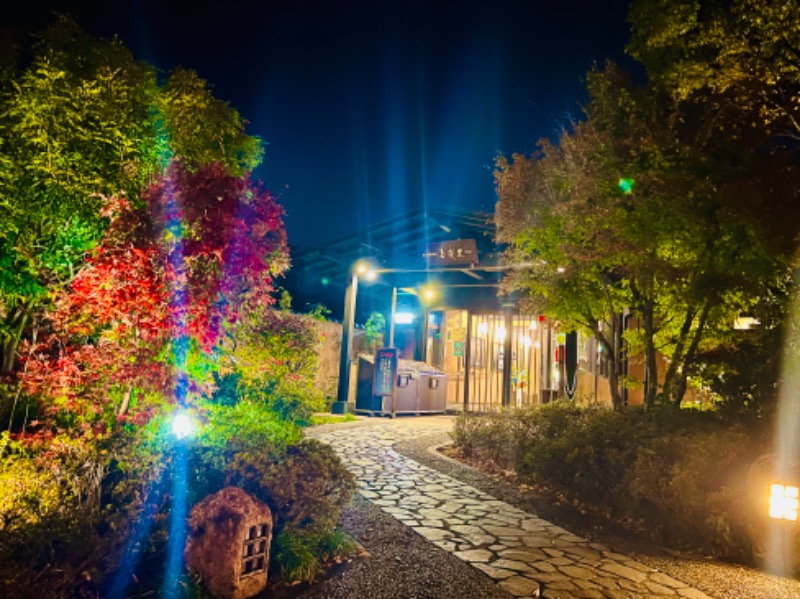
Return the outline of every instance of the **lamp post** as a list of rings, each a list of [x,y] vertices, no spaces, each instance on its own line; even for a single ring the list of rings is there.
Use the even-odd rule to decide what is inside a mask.
[[[363,276],[367,281],[374,281],[377,276],[377,272],[368,260],[360,260],[353,265],[350,271],[350,281],[345,291],[344,310],[342,326],[342,340],[340,356],[339,375],[337,394],[337,399],[332,408],[333,413],[346,413],[346,405],[348,400],[350,383],[351,359],[353,340],[355,313],[359,279],[359,275]]]
[[[342,341],[341,345],[337,399],[332,409],[333,413],[346,413],[346,405],[348,400],[351,363],[352,342],[354,325],[355,308],[358,286],[358,275],[355,270],[351,275],[350,281],[345,291],[344,312],[342,326]]]

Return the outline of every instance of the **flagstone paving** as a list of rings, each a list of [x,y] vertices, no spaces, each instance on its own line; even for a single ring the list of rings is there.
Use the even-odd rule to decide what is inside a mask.
[[[441,432],[441,424],[426,424],[424,419],[406,420],[401,425],[396,421],[370,421],[369,425],[313,431],[311,435],[331,445],[357,478],[360,494],[437,546],[451,553],[484,573],[513,596],[521,597],[622,599],[636,597],[701,599],[709,596],[674,578],[526,512],[400,454],[392,448],[396,443],[423,435]]]

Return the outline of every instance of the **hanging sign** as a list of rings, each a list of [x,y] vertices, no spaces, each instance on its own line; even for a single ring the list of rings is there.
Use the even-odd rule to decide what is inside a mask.
[[[461,265],[478,264],[478,253],[475,239],[447,241],[427,244],[426,252],[423,254],[429,266],[438,266]]]
[[[395,382],[397,377],[398,361],[398,349],[394,348],[381,348],[376,351],[373,384],[373,396],[389,396],[393,395]]]
[[[464,343],[465,342],[461,341],[454,342],[453,356],[456,357],[460,357],[464,355]]]

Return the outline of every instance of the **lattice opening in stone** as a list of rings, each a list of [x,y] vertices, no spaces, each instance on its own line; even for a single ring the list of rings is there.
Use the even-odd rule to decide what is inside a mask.
[[[268,524],[262,524],[255,526],[251,526],[244,541],[242,554],[243,560],[242,564],[241,577],[249,576],[261,572],[265,571],[267,562],[266,557],[267,546],[266,539],[269,529]]]

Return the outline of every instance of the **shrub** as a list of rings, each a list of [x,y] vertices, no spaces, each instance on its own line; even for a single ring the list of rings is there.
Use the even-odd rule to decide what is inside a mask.
[[[515,471],[523,479],[550,486],[594,507],[606,515],[643,520],[656,539],[675,545],[686,545],[727,557],[746,558],[748,549],[745,531],[744,474],[747,464],[763,452],[765,445],[743,427],[724,422],[713,413],[686,411],[658,411],[646,413],[634,409],[618,412],[596,407],[582,408],[566,402],[557,402],[540,407],[477,415],[464,414],[457,419],[453,440],[463,454]]]

